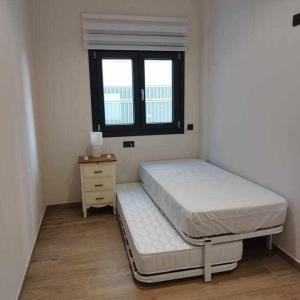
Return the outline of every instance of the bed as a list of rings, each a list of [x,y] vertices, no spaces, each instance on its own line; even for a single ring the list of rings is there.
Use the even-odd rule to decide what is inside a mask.
[[[117,184],[117,206],[118,216],[122,231],[129,260],[134,276],[137,280],[148,283],[202,275],[205,273],[204,267],[206,258],[204,254],[204,246],[195,246],[185,241],[153,202],[144,190],[139,183]],[[243,246],[242,241],[235,241],[212,245],[209,256],[211,265],[211,273],[223,272],[232,270],[237,267],[238,262],[242,257]]]
[[[183,160],[151,162],[142,163],[140,167],[140,178],[145,189],[152,199],[178,231],[188,242],[195,244],[201,244],[204,238],[213,237],[217,240],[224,241],[242,238],[250,233],[254,236],[273,234],[281,232],[286,215],[287,203],[283,197],[267,189],[200,159],[181,159]]]

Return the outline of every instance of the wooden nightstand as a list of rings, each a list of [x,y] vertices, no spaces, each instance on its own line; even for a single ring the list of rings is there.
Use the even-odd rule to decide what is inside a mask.
[[[112,153],[109,159],[106,154],[98,158],[91,157],[90,156],[88,160],[84,160],[84,157],[80,156],[78,162],[80,166],[81,178],[82,201],[83,214],[85,218],[87,215],[87,209],[91,207],[103,207],[109,205],[113,207],[114,214],[116,211],[116,158]]]

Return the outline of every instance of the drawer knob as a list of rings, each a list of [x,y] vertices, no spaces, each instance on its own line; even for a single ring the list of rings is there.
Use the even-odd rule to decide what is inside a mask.
[[[94,171],[94,175],[95,174],[103,173],[103,171],[101,170],[97,171]]]
[[[104,185],[102,184],[95,184],[95,187],[102,187]]]
[[[105,198],[103,197],[97,197],[96,200],[103,200]]]

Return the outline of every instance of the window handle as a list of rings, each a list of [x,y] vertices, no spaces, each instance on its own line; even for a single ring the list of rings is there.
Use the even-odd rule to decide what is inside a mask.
[[[144,89],[141,89],[141,100],[144,101],[145,99],[145,94]]]

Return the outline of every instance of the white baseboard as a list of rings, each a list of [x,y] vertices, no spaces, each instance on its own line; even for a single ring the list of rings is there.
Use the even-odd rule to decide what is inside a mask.
[[[273,245],[277,248],[277,252],[278,250],[279,252],[283,257],[285,259],[291,264],[299,270],[300,270],[300,260],[299,260],[284,249],[283,249],[279,246],[275,244]]]

